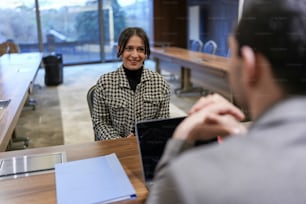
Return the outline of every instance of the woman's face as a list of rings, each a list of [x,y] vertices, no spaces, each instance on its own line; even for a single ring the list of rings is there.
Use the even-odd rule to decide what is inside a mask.
[[[127,43],[125,48],[122,54],[122,58],[124,67],[130,70],[137,70],[141,68],[146,57],[145,50],[144,42],[143,41],[139,36],[135,35],[131,36]]]

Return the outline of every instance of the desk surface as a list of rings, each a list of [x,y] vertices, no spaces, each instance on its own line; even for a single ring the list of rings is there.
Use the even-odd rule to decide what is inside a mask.
[[[129,201],[121,202],[122,203],[144,203],[148,192],[142,180],[142,171],[140,165],[140,159],[136,138],[125,138],[123,139],[111,140],[94,142],[82,144],[65,145],[40,148],[6,152],[0,152],[0,159],[15,156],[56,152],[61,152],[65,151],[67,156],[67,161],[77,160],[101,156],[115,152],[133,185],[137,194],[137,199]],[[24,203],[22,204],[31,203],[47,203],[49,204],[56,203],[56,195],[55,176],[54,172],[15,179],[0,180],[0,203]]]
[[[217,69],[226,72],[228,71],[228,58],[227,58],[220,56],[208,54],[200,52],[197,52],[189,50],[182,48],[174,47],[156,48],[156,47],[151,49],[152,55],[154,57],[163,58],[163,57],[168,60],[172,60],[179,63],[179,59],[182,63],[184,61],[189,63],[190,64],[198,64],[204,67]],[[186,67],[190,68],[190,65]]]
[[[3,112],[0,119],[0,151],[5,151],[8,143],[11,137],[13,131],[16,125],[22,109],[26,101],[28,94],[29,87],[33,80],[36,74],[42,58],[42,53],[24,53],[20,54],[6,54],[0,57],[0,100],[12,99],[9,105]]]

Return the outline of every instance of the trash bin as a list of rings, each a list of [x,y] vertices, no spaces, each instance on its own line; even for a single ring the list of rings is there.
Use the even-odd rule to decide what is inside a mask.
[[[45,57],[43,57],[43,61],[45,69],[45,84],[48,86],[54,86],[63,83],[63,63],[62,54],[58,54],[58,53],[56,54],[52,54]]]

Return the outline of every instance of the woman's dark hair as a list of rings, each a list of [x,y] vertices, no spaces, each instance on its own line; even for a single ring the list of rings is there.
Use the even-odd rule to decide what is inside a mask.
[[[145,48],[145,53],[147,56],[148,59],[150,55],[150,47],[149,40],[146,33],[145,32],[142,28],[136,27],[129,27],[125,29],[120,33],[120,35],[118,41],[119,50],[117,52],[117,57],[120,57],[122,54],[125,48],[128,41],[131,37],[135,35],[139,37],[143,40]]]
[[[266,57],[272,66],[271,70],[277,82],[290,94],[302,94],[306,93],[306,55],[306,7],[305,0],[258,0],[254,1],[245,1],[250,3],[249,5],[245,5],[243,14],[239,23],[235,30],[234,37],[236,38],[238,45],[238,55],[241,55],[241,47],[245,46],[249,46],[257,53],[259,53]]]

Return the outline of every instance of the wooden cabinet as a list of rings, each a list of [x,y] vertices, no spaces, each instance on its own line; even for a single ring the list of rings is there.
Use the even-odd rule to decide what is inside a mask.
[[[185,48],[187,47],[187,13],[186,0],[154,0],[154,15],[153,19],[154,31],[154,41],[156,45],[167,45]]]

